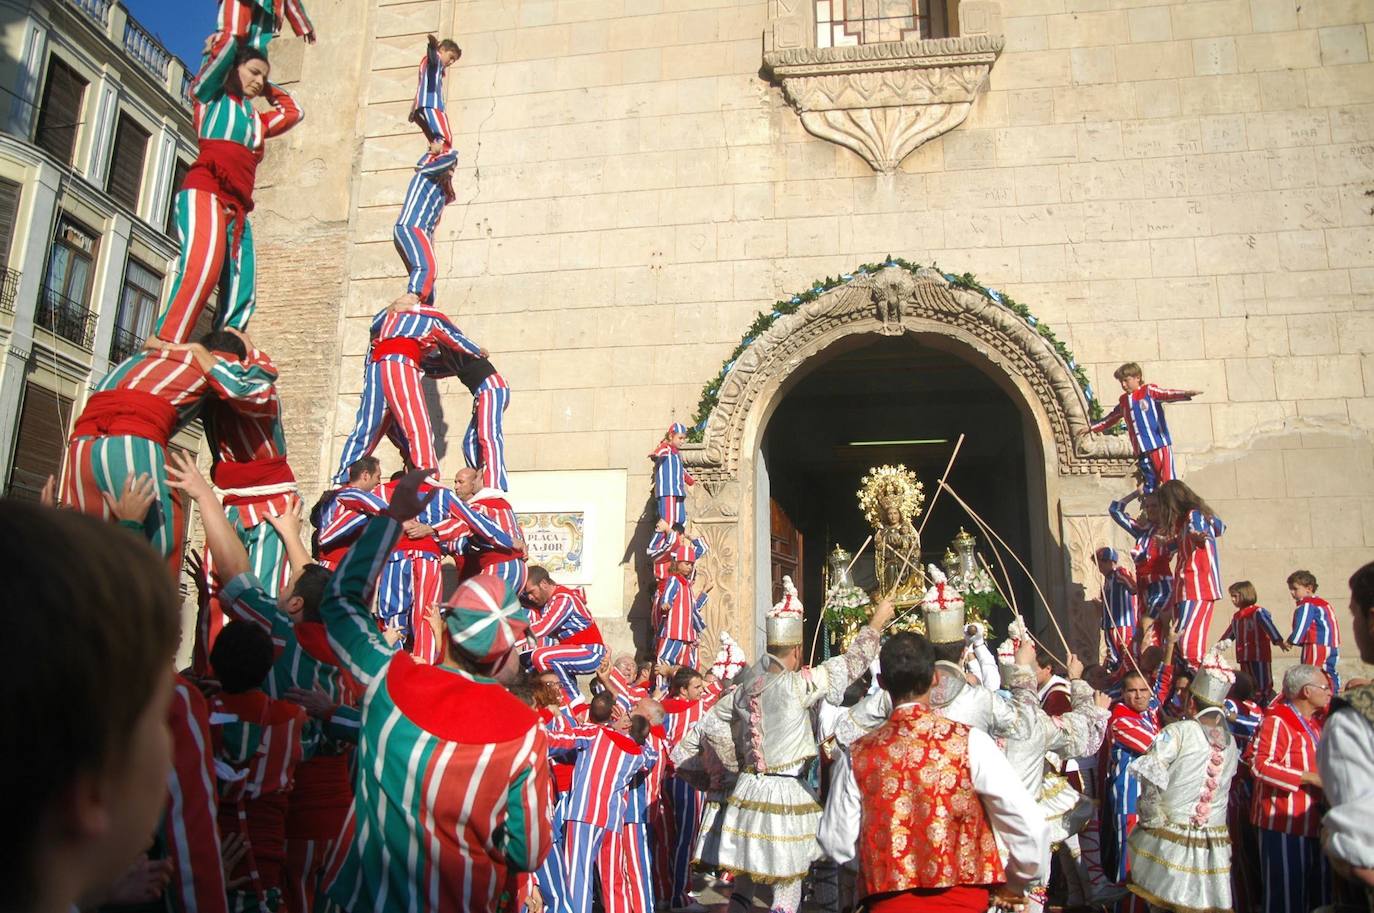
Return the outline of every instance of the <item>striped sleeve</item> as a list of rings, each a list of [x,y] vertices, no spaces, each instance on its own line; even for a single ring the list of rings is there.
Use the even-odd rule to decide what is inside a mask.
[[[272,636],[274,646],[279,650],[285,647],[289,641],[295,639],[289,620],[282,615],[275,602],[265,591],[255,576],[246,572],[231,579],[221,590],[221,607],[231,618],[248,622],[260,628]]]
[[[192,83],[191,93],[195,99],[203,104],[207,104],[224,95],[225,91],[224,82],[232,68],[237,48],[235,40],[230,35],[222,35],[217,38],[210,52],[203,61],[202,67]]]
[[[1112,727],[1112,740],[1116,743],[1137,754],[1142,754],[1148,750],[1154,738],[1154,733],[1138,719],[1134,719],[1122,717],[1117,719]]]
[[[553,805],[552,780],[546,753],[546,736],[537,726],[531,729],[531,745],[518,756],[506,791],[504,831],[504,844],[497,848],[497,853],[511,869],[522,872],[532,872],[542,864],[550,849],[552,838],[551,810]]]
[[[291,94],[276,84],[268,83],[263,93],[263,98],[272,106],[272,111],[259,114],[263,124],[266,137],[274,137],[285,133],[304,119],[304,114]]]
[[[1170,402],[1183,401],[1191,399],[1191,392],[1169,388],[1164,388],[1151,384],[1145,386],[1149,396],[1157,401],[1166,403]]]
[[[361,713],[358,707],[339,705],[328,720],[324,721],[323,725],[326,734],[336,741],[352,744],[357,744],[361,727]]]
[[[469,338],[465,336],[457,326],[445,316],[435,321],[435,331],[434,335],[437,342],[451,349],[477,357],[482,357],[481,348]]]
[[[497,548],[515,549],[514,538],[498,523],[459,498],[454,498],[453,512],[467,525],[471,534]]]
[[[172,880],[165,893],[171,909],[180,913],[225,913],[227,906],[223,868],[220,859],[220,840],[216,821],[217,799],[207,706],[198,691],[179,679],[174,690],[169,723],[172,736],[173,756],[169,779],[169,799],[164,824],[169,855],[172,865]]]
[[[314,34],[315,29],[302,0],[282,0],[282,16],[290,25],[296,35],[302,37]]]
[[[1119,400],[1117,405],[1100,420],[1088,426],[1093,433],[1100,433],[1110,428],[1123,419],[1123,410]]]
[[[1279,718],[1270,714],[1264,718],[1251,742],[1251,768],[1256,778],[1280,790],[1295,792],[1300,788],[1302,772],[1285,764],[1289,739]]]
[[[1256,614],[1256,617],[1260,627],[1274,645],[1282,643],[1283,638],[1278,630],[1272,617],[1268,610],[1261,607]]]
[[[1295,645],[1306,643],[1309,639],[1309,631],[1314,625],[1316,621],[1316,607],[1310,602],[1304,601],[1295,608],[1293,620],[1293,629],[1288,641]],[[1315,636],[1310,639],[1315,641]]]
[[[400,534],[401,525],[389,517],[379,516],[370,520],[357,541],[344,557],[333,574],[320,609],[331,646],[353,676],[366,687],[382,671],[394,654],[383,640],[368,610],[380,572]]]
[[[213,392],[240,413],[252,415],[274,415],[280,410],[275,389],[276,371],[270,362],[243,362],[218,358],[215,365],[206,373],[207,382]]]

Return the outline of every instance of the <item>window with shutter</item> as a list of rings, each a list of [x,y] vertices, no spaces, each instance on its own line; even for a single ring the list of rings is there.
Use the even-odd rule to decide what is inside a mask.
[[[165,233],[174,238],[178,237],[175,221],[175,196],[180,191],[191,166],[183,160],[177,159],[174,169],[166,222]]]
[[[62,164],[71,166],[87,82],[73,69],[54,55],[50,60],[36,127],[35,143],[49,153]]]
[[[68,429],[72,414],[72,400],[30,381],[25,383],[22,406],[7,490],[7,496],[27,500],[37,500],[49,475],[60,476]]]
[[[149,334],[159,307],[163,277],[137,261],[130,259],[127,263],[125,279],[111,344],[110,361],[117,363],[137,351]]]
[[[131,209],[137,211],[144,169],[144,163],[150,134],[128,115],[120,114],[118,122],[106,190],[111,196]]]
[[[21,189],[19,184],[6,180],[0,179],[0,271],[9,266],[10,252],[20,199]]]

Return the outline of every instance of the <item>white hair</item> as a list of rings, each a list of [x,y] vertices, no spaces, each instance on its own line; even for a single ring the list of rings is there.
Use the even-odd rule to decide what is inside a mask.
[[[1305,686],[1325,681],[1325,675],[1318,667],[1308,664],[1298,664],[1289,668],[1284,674],[1282,683],[1284,696],[1290,699],[1297,697]]]

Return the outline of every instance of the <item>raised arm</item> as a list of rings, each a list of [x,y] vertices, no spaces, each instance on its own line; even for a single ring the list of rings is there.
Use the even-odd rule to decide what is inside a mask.
[[[516,548],[514,538],[502,526],[459,498],[454,498],[450,514],[461,520],[466,526],[469,534],[493,547],[513,550]]]
[[[1128,499],[1114,500],[1109,504],[1109,514],[1116,523],[1129,534],[1134,537],[1142,535],[1147,530],[1147,524],[1131,516],[1127,511]]]
[[[320,608],[332,648],[350,672],[365,688],[393,657],[393,650],[383,641],[369,610],[378,577],[401,533],[401,524],[389,516],[378,516],[370,519],[358,540],[341,561],[334,573]]]
[[[441,314],[442,319],[435,320],[435,339],[442,345],[449,349],[476,357],[485,357],[485,351],[478,345],[463,334],[456,324],[446,316]]]
[[[210,103],[225,94],[225,80],[232,69],[238,43],[228,34],[218,34],[207,41],[201,68],[191,85],[190,92],[195,100],[204,104]]]
[[[281,10],[283,17],[290,25],[296,35],[305,39],[307,43],[313,44],[315,40],[315,29],[302,0],[280,0],[282,3]]]
[[[214,560],[218,575],[225,581],[248,572],[250,568],[247,552],[224,513],[223,508],[210,485],[189,455],[181,451],[174,451],[167,466],[168,484],[172,487],[185,492],[199,507],[206,538],[206,546]]]
[[[342,489],[336,496],[339,507],[334,517],[318,535],[317,542],[321,548],[332,548],[337,542],[359,531],[369,518],[385,512],[387,505],[385,500],[377,495],[357,489]]]
[[[263,97],[274,110],[261,115],[267,137],[279,136],[294,127],[304,119],[304,114],[293,97],[284,89],[272,83],[267,83],[263,92]]]

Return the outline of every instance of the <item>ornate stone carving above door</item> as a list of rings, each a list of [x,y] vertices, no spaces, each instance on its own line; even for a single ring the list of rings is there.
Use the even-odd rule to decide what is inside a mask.
[[[998,6],[986,0],[964,0],[959,7],[961,37],[821,47],[812,46],[816,29],[810,0],[772,0],[770,29],[765,34],[764,73],[779,86],[807,131],[820,138],[845,146],[864,158],[876,172],[890,173],[919,145],[954,128],[964,121],[1003,47]]]

